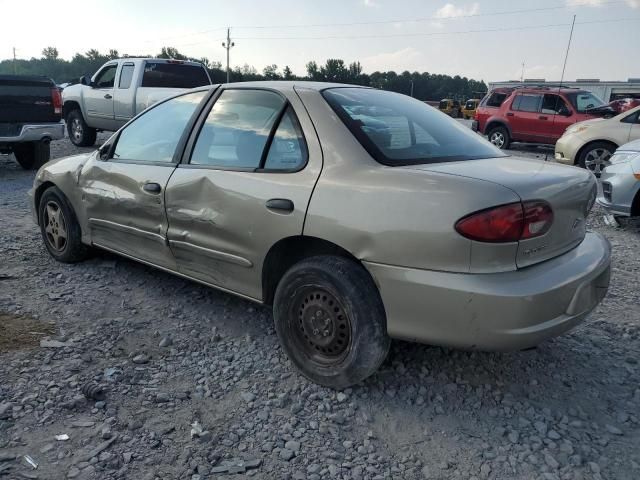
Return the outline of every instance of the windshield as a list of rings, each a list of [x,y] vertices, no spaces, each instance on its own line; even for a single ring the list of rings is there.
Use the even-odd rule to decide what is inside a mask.
[[[335,88],[326,90],[322,93],[325,99],[367,151],[379,162],[391,166],[431,163],[501,157],[507,157],[504,153],[465,126],[424,103],[402,94],[365,88]]]
[[[573,92],[566,94],[577,112],[584,113],[591,109],[603,106],[606,103],[592,93],[587,91],[582,92]]]
[[[475,109],[476,107],[476,102],[473,100],[468,100],[466,104],[466,109],[471,110]]]

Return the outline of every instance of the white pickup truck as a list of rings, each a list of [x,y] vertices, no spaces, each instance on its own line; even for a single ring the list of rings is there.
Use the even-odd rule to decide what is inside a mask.
[[[78,146],[90,146],[95,143],[97,130],[115,131],[139,113],[156,102],[187,89],[211,84],[211,80],[205,67],[201,63],[178,60],[142,58],[125,58],[110,61],[104,64],[92,77],[82,76],[79,84],[66,87],[63,91],[63,115],[71,142]]]

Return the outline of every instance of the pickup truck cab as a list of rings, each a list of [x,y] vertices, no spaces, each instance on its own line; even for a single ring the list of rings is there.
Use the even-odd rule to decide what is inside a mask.
[[[50,78],[37,76],[0,75],[0,154],[8,154],[13,153],[18,163],[25,169],[37,169],[50,159],[50,142],[64,137],[64,125],[61,121],[62,115],[62,102],[59,90]]]
[[[106,62],[90,79],[87,75],[80,78],[80,83],[65,88],[63,92],[63,112],[70,140],[77,146],[89,146],[94,145],[97,131],[116,131],[132,118],[154,103],[187,89],[211,84],[211,80],[205,67],[197,62],[166,59],[136,58],[124,58]]]

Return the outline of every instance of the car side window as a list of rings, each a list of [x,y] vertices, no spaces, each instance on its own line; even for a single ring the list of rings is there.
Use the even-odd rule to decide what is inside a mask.
[[[489,97],[486,102],[486,106],[489,107],[500,107],[507,97],[508,95],[505,93],[497,92],[493,92]]]
[[[640,111],[638,111],[629,115],[620,120],[623,123],[640,124]]]
[[[541,113],[545,114],[549,114],[553,115],[566,113],[570,111],[562,97],[554,94],[544,94],[541,109]]]
[[[191,165],[206,165],[219,168],[247,170],[259,168],[263,153],[272,129],[285,105],[285,101],[278,93],[262,90],[234,89],[223,91],[214,104],[199,132],[190,161]]]
[[[303,166],[306,162],[308,157],[307,148],[300,126],[291,106],[289,106],[286,111],[279,124],[272,140],[265,162],[264,168],[268,170],[296,170]]]
[[[117,69],[117,65],[109,65],[99,72],[94,82],[95,88],[113,88],[114,84],[115,77]]]
[[[518,94],[514,100],[512,106],[512,110],[527,112],[538,112],[540,105],[542,97],[541,95],[529,94]]]
[[[132,79],[134,68],[134,64],[124,64],[121,69],[118,87],[120,89],[127,89],[130,87]]]
[[[124,128],[120,133],[112,155],[113,160],[126,160],[171,163],[175,155],[177,146],[190,119],[201,101],[208,91],[199,91],[176,97],[151,108]]]

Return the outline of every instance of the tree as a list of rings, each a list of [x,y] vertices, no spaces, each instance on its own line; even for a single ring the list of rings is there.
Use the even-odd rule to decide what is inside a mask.
[[[315,61],[311,61],[306,64],[306,66],[307,74],[308,78],[315,81],[319,81],[323,80],[321,73],[316,62]]]
[[[47,47],[42,50],[42,55],[44,59],[50,60],[54,60],[58,59],[59,53],[56,47]]]
[[[293,80],[295,79],[295,75],[292,72],[289,66],[288,65],[284,67],[282,77],[285,80]]]
[[[108,54],[105,56],[110,60],[120,58],[118,50],[114,49],[110,49]]]
[[[276,64],[266,66],[263,70],[263,75],[266,80],[276,80],[280,78],[280,76],[277,71],[278,68]]]
[[[167,59],[188,60],[188,57],[180,53],[176,48],[172,47],[162,47],[161,52],[156,56],[159,58]]]

